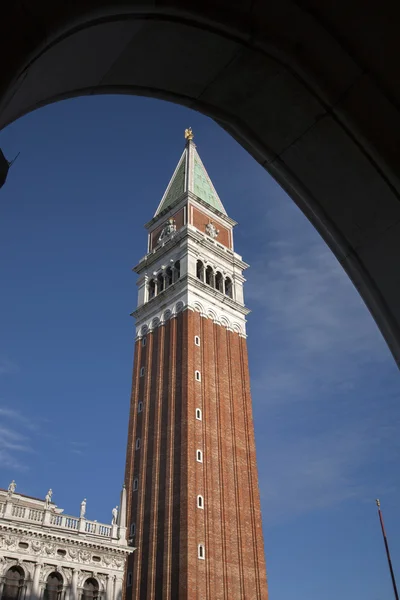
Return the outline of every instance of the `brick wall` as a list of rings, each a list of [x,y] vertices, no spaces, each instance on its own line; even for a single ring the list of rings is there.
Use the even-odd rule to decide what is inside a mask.
[[[133,572],[133,586],[127,588],[126,597],[133,600],[267,600],[267,589],[253,427],[246,340],[192,311],[185,311],[148,335],[145,347],[138,341],[135,350],[132,402],[129,426],[126,473],[129,509],[128,524],[136,522],[135,546],[138,550],[129,558],[128,571]],[[205,560],[198,559],[198,546],[201,542],[205,547]],[[140,478],[138,492],[131,491],[134,477]],[[197,497],[200,493],[204,498],[204,509],[197,508]],[[203,463],[196,460],[196,449],[203,451]],[[144,401],[143,412],[137,413],[138,400]],[[141,438],[141,450],[134,450],[137,437]],[[202,420],[196,419],[196,407],[202,410]],[[195,370],[201,372],[201,382],[195,380]],[[195,346],[194,335],[200,336],[200,346]],[[145,366],[145,376],[139,376],[141,366]]]
[[[192,225],[204,233],[207,225],[212,219],[207,215],[192,205],[190,205],[191,223]],[[232,238],[231,231],[219,223],[218,219],[213,220],[216,227],[219,231],[217,241],[230,249],[232,248]]]

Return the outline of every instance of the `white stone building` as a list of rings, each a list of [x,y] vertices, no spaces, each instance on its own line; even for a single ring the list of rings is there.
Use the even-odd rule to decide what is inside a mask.
[[[82,501],[79,517],[67,515],[52,502],[52,490],[47,493],[45,501],[16,493],[16,485],[13,481],[7,490],[0,489],[0,600],[121,600],[126,557],[135,549],[128,546],[126,535],[126,493],[124,487],[121,493],[120,511],[113,509],[111,525],[85,519],[86,500]]]

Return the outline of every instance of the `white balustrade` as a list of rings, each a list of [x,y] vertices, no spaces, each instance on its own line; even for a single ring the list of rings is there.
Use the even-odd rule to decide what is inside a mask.
[[[51,525],[60,526],[62,527],[63,525],[63,516],[61,515],[55,514],[57,515],[51,515],[51,519],[50,521]]]
[[[36,522],[42,522],[44,513],[44,511],[34,509],[31,509],[29,510],[28,519]]]
[[[12,499],[7,499],[7,502],[0,502],[0,518],[8,518],[25,522],[28,525],[39,524],[44,526],[65,529],[80,535],[88,535],[99,536],[112,539],[113,535],[113,528],[108,525],[85,519],[57,513],[53,510],[49,509],[44,506],[44,509],[38,509],[13,503]]]
[[[110,527],[103,525],[99,525],[99,532],[98,530],[99,535],[104,536],[111,537],[111,527]]]
[[[77,530],[78,529],[79,521],[78,519],[71,517],[66,516],[64,526],[69,529],[73,529]]]
[[[24,518],[25,516],[26,509],[27,508],[16,505],[13,505],[12,512],[12,516],[20,518]]]
[[[86,521],[85,526],[85,532],[90,533],[96,534],[97,524],[96,522]]]

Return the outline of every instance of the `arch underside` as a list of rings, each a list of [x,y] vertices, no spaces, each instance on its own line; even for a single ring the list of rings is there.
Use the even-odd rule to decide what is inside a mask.
[[[88,0],[72,4],[33,0],[10,7],[0,20],[0,50],[3,62],[0,78],[0,128],[36,108],[64,98],[101,93],[118,93],[142,95],[176,102],[211,116],[225,129],[282,185],[324,238],[361,294],[380,328],[398,363],[400,359],[400,277],[397,263],[400,252],[399,153],[398,149],[400,80],[395,76],[400,47],[394,11],[389,0],[377,4],[363,0],[338,0],[332,7],[316,1],[246,2],[233,4],[224,0],[208,3],[193,0],[188,11],[185,2],[121,2],[117,6],[109,0]],[[15,33],[12,44],[7,33],[11,28]]]

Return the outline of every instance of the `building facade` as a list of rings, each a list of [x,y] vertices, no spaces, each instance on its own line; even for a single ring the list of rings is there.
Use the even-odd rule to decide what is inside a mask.
[[[199,156],[190,129],[185,131],[186,145],[171,180],[152,220],[146,225],[148,232],[148,250],[134,270],[138,275],[138,306],[133,314],[136,321],[136,338],[125,480],[128,499],[128,526],[137,551],[127,561],[126,598],[134,600],[267,600],[267,587],[246,340],[246,309],[243,295],[244,271],[248,266],[234,250],[233,228],[236,223],[228,216]]]
[[[86,499],[81,502],[80,517],[66,515],[52,501],[52,490],[48,492],[44,500],[16,493],[16,485],[13,481],[7,490],[0,490],[0,600],[121,600],[126,558],[134,549],[128,545],[126,537],[126,489],[122,489],[120,510],[114,508],[112,512],[113,517],[111,526],[86,519]]]

